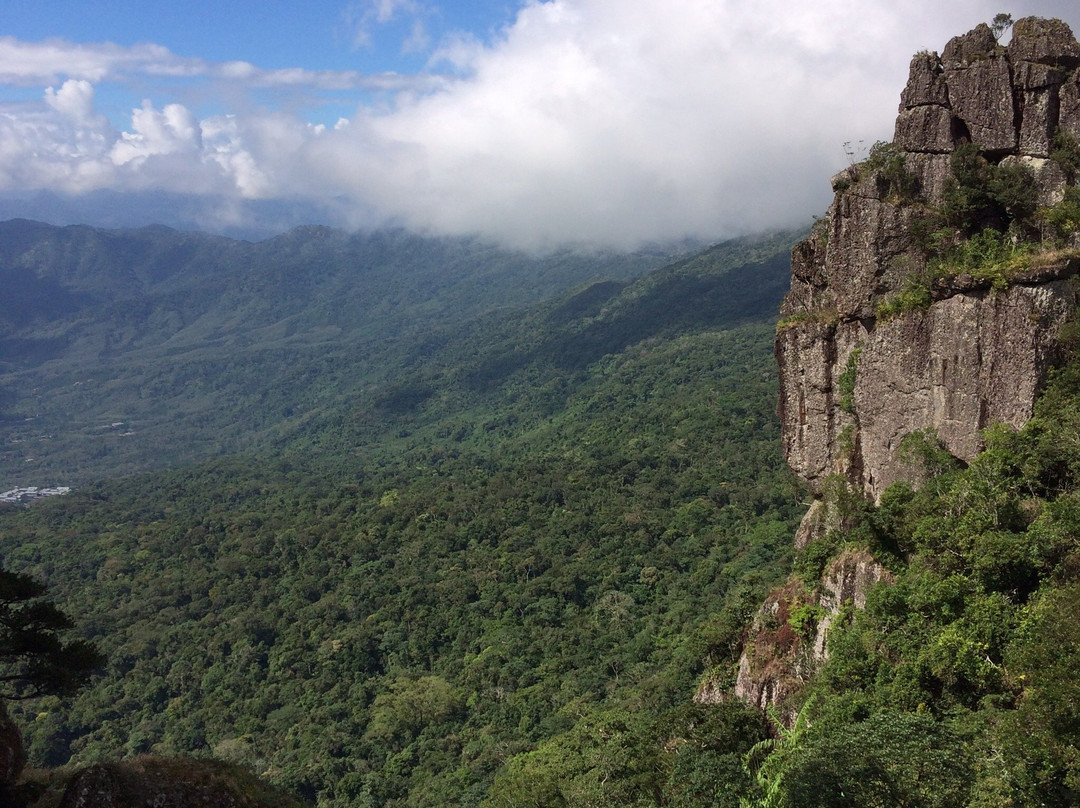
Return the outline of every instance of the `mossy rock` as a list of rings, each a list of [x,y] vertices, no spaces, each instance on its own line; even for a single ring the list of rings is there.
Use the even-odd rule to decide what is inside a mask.
[[[32,808],[170,808],[304,808],[305,804],[293,796],[271,786],[241,767],[215,760],[145,756],[122,762],[96,764],[75,772],[68,778],[52,772],[32,772],[23,787],[24,794],[35,801],[29,803]],[[62,797],[56,800],[62,787]]]

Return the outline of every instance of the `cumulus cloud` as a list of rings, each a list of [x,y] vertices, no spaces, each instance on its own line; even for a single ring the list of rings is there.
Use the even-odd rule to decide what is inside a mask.
[[[153,156],[188,151],[196,154],[202,148],[202,129],[192,113],[180,104],[168,104],[159,113],[146,100],[142,108],[133,112],[132,121],[132,132],[124,132],[110,151],[110,156],[114,164],[121,165]]]
[[[750,9],[738,0],[551,0],[527,3],[495,41],[484,43],[466,36],[450,37],[436,48],[432,64],[450,64],[458,77],[364,77],[346,72],[264,69],[245,62],[207,63],[149,45],[132,48],[20,42],[0,37],[0,81],[49,84],[39,104],[0,105],[0,189],[44,188],[72,193],[101,189],[205,193],[243,205],[244,200],[309,200],[357,222],[393,222],[436,233],[476,233],[522,247],[543,247],[575,242],[629,247],[655,240],[686,237],[719,238],[771,227],[805,223],[828,202],[828,176],[845,162],[843,143],[889,138],[910,55],[921,48],[940,49],[948,38],[994,16],[999,7],[983,0],[872,2],[864,0],[760,0]],[[132,111],[131,122],[116,132],[94,109],[94,84],[139,74],[166,75],[168,71],[253,88],[389,89],[397,94],[389,107],[362,106],[335,127],[316,126],[291,113],[248,106],[231,114],[201,115],[173,99],[149,99]],[[358,27],[424,15],[416,0],[379,0],[354,8]],[[1079,13],[1063,1],[1037,11],[1080,25]]]
[[[94,107],[94,89],[90,82],[82,80],[68,80],[58,91],[49,86],[45,93],[45,102],[53,109],[62,115],[78,123],[91,123],[95,120]]]
[[[911,52],[927,46],[940,48],[948,37],[994,15],[994,6],[977,0],[961,0],[946,7],[924,0],[896,4],[832,0],[808,5],[787,0],[762,0],[749,11],[739,0],[681,0],[660,5],[648,0],[557,0],[526,5],[500,41],[486,47],[468,39],[449,43],[442,53],[469,77],[445,91],[402,103],[392,115],[359,117],[347,133],[320,144],[315,167],[349,188],[364,188],[363,197],[411,225],[450,233],[477,230],[526,245],[595,240],[622,246],[675,236],[719,237],[771,226],[805,223],[827,203],[827,177],[844,163],[842,143],[888,138]]]

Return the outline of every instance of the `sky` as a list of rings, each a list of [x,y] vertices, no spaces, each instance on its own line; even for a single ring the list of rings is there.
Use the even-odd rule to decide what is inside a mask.
[[[582,246],[628,249],[682,239],[711,241],[776,228],[808,225],[830,202],[829,177],[878,140],[889,140],[912,53],[942,49],[947,40],[1001,13],[1061,17],[1080,33],[1080,5],[1073,0],[1013,3],[1010,8],[981,0],[631,0],[311,0],[301,3],[98,0],[39,0],[7,4],[0,16],[0,213],[67,223],[140,225],[157,222],[227,233],[269,234],[293,225],[315,223],[358,228],[401,226],[428,234],[471,235],[527,250]]]

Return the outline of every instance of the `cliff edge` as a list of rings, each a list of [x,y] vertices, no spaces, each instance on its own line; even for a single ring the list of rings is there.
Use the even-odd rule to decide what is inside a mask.
[[[795,537],[800,549],[843,525],[853,497],[877,502],[888,485],[902,481],[917,487],[927,472],[928,450],[945,451],[966,464],[982,449],[982,430],[998,421],[1017,429],[1031,418],[1035,401],[1056,357],[1059,331],[1076,313],[1080,233],[1080,45],[1065,22],[1030,17],[1016,21],[1010,43],[1002,47],[986,24],[949,41],[942,54],[924,52],[914,55],[891,142],[875,144],[867,158],[832,177],[835,200],[808,238],[793,249],[791,288],[782,305],[775,346],[779,372],[783,451],[790,466],[810,487],[815,498]],[[816,587],[794,577],[767,599],[747,633],[734,693],[758,706],[783,705],[826,656],[828,628],[847,603],[859,608],[869,587],[892,577],[865,552],[848,550],[829,564]],[[706,682],[697,699],[711,702]],[[780,709],[785,720],[794,720],[789,707]]]
[[[1069,201],[1075,178],[1069,151],[1080,135],[1080,47],[1068,26],[1057,20],[1027,18],[1017,21],[1008,47],[1000,47],[986,24],[948,42],[942,55],[921,52],[913,58],[891,144],[877,144],[868,159],[834,176],[835,200],[811,236],[793,250],[791,288],[783,303],[775,348],[780,374],[783,450],[788,463],[818,497],[796,540],[803,546],[827,525],[826,480],[837,474],[875,501],[889,485],[902,479],[917,485],[919,472],[900,450],[905,436],[929,430],[953,456],[969,462],[981,448],[980,431],[996,421],[1019,427],[1031,417],[1033,403],[1053,359],[1057,332],[1076,307],[1074,277],[1080,267],[1072,233],[1051,243],[1053,211]],[[967,260],[972,238],[1001,254],[997,264]],[[1019,202],[994,187],[1009,184]]]

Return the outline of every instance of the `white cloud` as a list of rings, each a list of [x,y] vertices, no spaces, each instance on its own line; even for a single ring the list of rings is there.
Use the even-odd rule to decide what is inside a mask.
[[[254,87],[304,87],[314,90],[377,90],[434,89],[444,86],[446,79],[437,75],[402,76],[392,73],[366,74],[354,71],[308,70],[302,68],[267,70],[243,61],[211,63],[198,58],[180,56],[159,45],[145,43],[125,48],[111,43],[77,44],[58,39],[35,42],[24,42],[9,36],[0,37],[0,83],[16,86],[56,85],[67,79],[83,80],[96,84],[106,81],[130,81],[157,78],[237,82]]]
[[[352,45],[357,48],[371,47],[374,40],[374,29],[403,18],[410,21],[410,33],[402,45],[402,51],[408,53],[422,52],[429,46],[429,37],[426,30],[425,18],[429,12],[426,6],[416,0],[364,0],[348,5],[343,15],[346,26],[350,29]]]
[[[412,225],[442,232],[482,231],[526,244],[598,239],[617,245],[681,235],[718,236],[776,224],[803,223],[824,204],[828,174],[842,159],[843,141],[887,137],[912,47],[896,6],[843,0],[814,4],[812,13],[787,0],[764,0],[747,13],[743,2],[687,0],[660,5],[650,0],[558,0],[526,6],[501,41],[490,47],[456,41],[446,52],[470,77],[446,91],[404,103],[392,115],[362,118],[347,137],[326,146],[317,164],[330,178],[345,179],[369,201]],[[940,38],[969,28],[975,2],[957,3]],[[930,2],[909,3],[928,12]]]
[[[163,47],[146,43],[128,47],[108,43],[81,45],[58,39],[51,39],[40,42],[26,42],[4,35],[0,40],[0,82],[22,86],[59,83],[65,77],[97,82],[129,75],[176,76],[188,76],[205,74],[207,67],[203,60],[179,57]]]
[[[142,108],[134,111],[132,117],[133,132],[124,132],[111,150],[110,156],[115,165],[122,165],[157,155],[164,155],[187,151],[196,154],[202,150],[202,131],[191,112],[180,104],[168,104],[160,112],[152,108],[149,101],[144,101]]]
[[[90,82],[83,80],[68,80],[58,91],[52,87],[46,88],[45,99],[46,103],[55,110],[76,123],[89,123],[95,120],[94,107],[94,89]]]
[[[555,0],[528,3],[497,41],[486,44],[464,35],[442,42],[432,60],[449,62],[462,78],[359,75],[347,71],[267,70],[245,62],[210,63],[176,56],[160,47],[78,46],[60,42],[30,44],[0,37],[0,80],[49,84],[41,103],[0,106],[0,188],[44,188],[68,192],[105,188],[215,194],[242,204],[242,200],[309,200],[369,222],[374,218],[441,233],[477,233],[527,247],[578,241],[628,246],[651,240],[689,236],[718,238],[773,226],[805,223],[828,202],[827,177],[845,161],[842,143],[889,138],[910,55],[921,48],[940,49],[948,39],[1000,10],[987,0],[958,0],[946,5],[928,0],[823,0],[811,5],[789,0],[709,0]],[[390,107],[362,107],[332,128],[313,125],[295,115],[246,105],[230,114],[201,115],[172,99],[150,99],[118,133],[94,109],[94,84],[125,76],[196,75],[242,88],[385,89],[397,93]],[[413,0],[379,0],[353,10],[368,26],[424,12]],[[1080,26],[1080,14],[1062,1],[1042,10]]]

